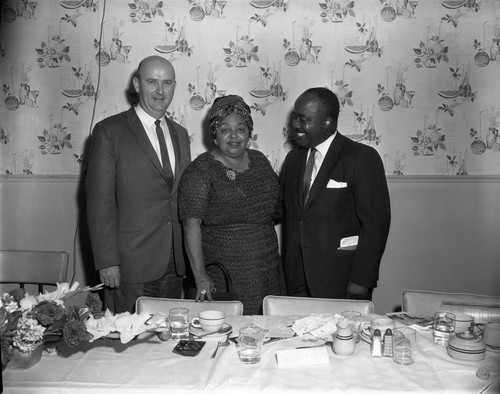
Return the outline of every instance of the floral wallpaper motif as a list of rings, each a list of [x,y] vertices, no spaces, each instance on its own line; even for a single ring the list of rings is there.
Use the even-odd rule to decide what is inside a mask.
[[[140,60],[149,55],[162,55],[173,63],[177,73],[176,94],[167,115],[187,128],[192,142],[192,157],[205,151],[206,136],[202,129],[207,112],[216,97],[233,93],[241,95],[252,108],[255,127],[249,146],[264,152],[277,172],[292,146],[288,140],[287,118],[295,100],[305,89],[315,86],[328,87],[337,94],[341,103],[339,131],[350,138],[373,147],[381,154],[388,175],[500,175],[500,0],[444,0],[440,1],[406,0],[95,0],[6,0],[1,3],[0,48],[0,175],[80,175],[85,147],[93,126],[100,120],[128,108],[126,89]]]

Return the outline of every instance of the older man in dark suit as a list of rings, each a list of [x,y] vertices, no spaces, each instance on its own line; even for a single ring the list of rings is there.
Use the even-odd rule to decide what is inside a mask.
[[[336,94],[325,88],[313,88],[304,92],[295,103],[291,119],[290,137],[301,147],[287,154],[280,176],[282,195],[276,210],[283,222],[283,258],[288,291],[288,295],[330,298],[351,298],[370,299],[372,290],[377,284],[380,261],[385,248],[390,224],[390,201],[383,164],[376,150],[366,145],[352,141],[337,131],[339,104]]]
[[[141,62],[133,79],[133,85],[139,96],[139,104],[126,111],[107,118],[96,124],[91,137],[88,167],[86,175],[87,211],[91,242],[96,268],[107,289],[105,293],[105,306],[115,312],[133,311],[135,300],[142,295],[161,297],[180,298],[185,267],[183,252],[182,233],[177,211],[177,189],[180,176],[190,162],[189,136],[185,128],[164,116],[172,100],[176,85],[175,72],[171,63],[160,56],[150,56]]]

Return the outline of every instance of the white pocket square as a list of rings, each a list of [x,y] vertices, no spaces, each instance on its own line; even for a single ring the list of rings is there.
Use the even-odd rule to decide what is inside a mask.
[[[352,236],[343,238],[340,241],[340,247],[336,248],[339,250],[354,250],[357,248],[359,237],[357,234],[356,236]]]
[[[345,182],[338,182],[332,179],[330,179],[327,185],[327,188],[345,188],[347,187],[347,183]]]

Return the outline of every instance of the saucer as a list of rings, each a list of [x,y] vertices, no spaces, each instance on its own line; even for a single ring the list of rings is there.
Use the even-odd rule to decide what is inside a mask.
[[[224,323],[220,330],[216,332],[209,334],[208,334],[201,328],[195,327],[191,325],[190,324],[189,331],[190,333],[195,336],[199,337],[203,340],[208,339],[225,337],[229,335],[232,331],[232,327],[229,323]]]
[[[500,346],[495,346],[486,344],[486,350],[497,352],[500,352]]]

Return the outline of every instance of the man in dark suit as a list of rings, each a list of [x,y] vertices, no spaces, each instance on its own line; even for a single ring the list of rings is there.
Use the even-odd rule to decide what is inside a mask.
[[[290,136],[301,148],[288,152],[280,176],[282,195],[277,207],[277,214],[282,217],[283,229],[283,258],[288,294],[294,296],[305,296],[323,298],[348,298],[371,299],[372,290],[377,284],[380,261],[385,248],[390,224],[390,201],[383,164],[376,150],[371,147],[353,141],[340,134],[337,130],[339,102],[335,94],[326,88],[313,88],[304,92],[296,101],[290,121]]]
[[[182,278],[185,272],[181,226],[178,219],[177,189],[180,176],[190,162],[189,136],[185,128],[164,116],[172,100],[176,84],[174,68],[170,62],[159,56],[150,56],[141,61],[132,83],[139,96],[139,104],[126,111],[107,118],[96,124],[91,138],[86,183],[88,221],[95,266],[105,287],[105,306],[113,312],[133,311],[136,298],[142,295],[160,297],[181,298]]]

